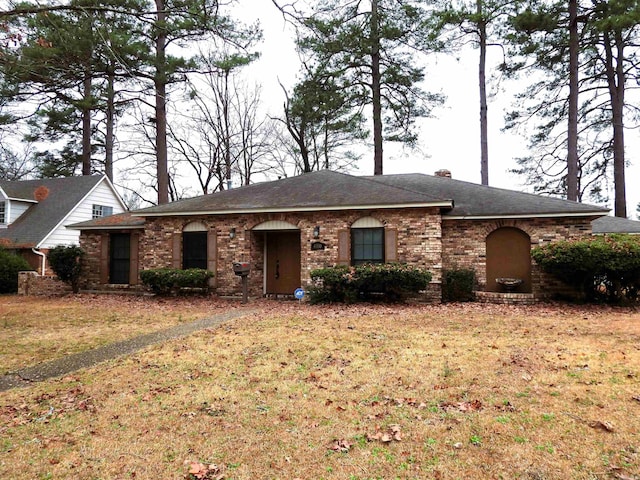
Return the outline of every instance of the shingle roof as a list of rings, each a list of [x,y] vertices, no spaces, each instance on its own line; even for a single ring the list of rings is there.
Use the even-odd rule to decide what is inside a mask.
[[[640,234],[640,222],[624,218],[609,216],[604,216],[592,221],[592,231],[594,234],[617,233],[627,233]]]
[[[17,182],[5,181],[0,181],[0,187],[10,198],[34,201],[34,191],[40,187],[46,187],[48,194],[46,198],[33,205],[13,223],[6,228],[0,230],[0,236],[15,245],[37,246],[65,217],[104,177],[100,176],[83,176],[74,177],[21,181]]]
[[[452,203],[449,199],[409,190],[399,187],[377,183],[366,177],[358,177],[326,170],[322,170],[294,177],[242,187],[139,210],[134,215],[150,216],[161,215],[203,213],[213,214],[267,211],[304,211],[401,206],[421,206],[430,205],[446,207]]]
[[[446,216],[489,217],[564,215],[586,215],[590,214],[603,215],[609,211],[607,208],[560,199],[476,184],[443,177],[420,174],[398,174],[369,177],[365,177],[382,184],[399,187],[436,197],[453,198],[455,207],[443,214]]]
[[[108,229],[125,229],[140,228],[144,227],[145,223],[144,217],[133,217],[130,211],[121,213],[73,224],[67,226],[67,228],[82,230],[97,229],[101,230]]]
[[[193,198],[136,211],[134,215],[146,216],[167,215],[184,215],[196,213],[208,213],[213,214],[264,211],[293,211],[380,207],[439,206],[443,208],[443,215],[455,217],[478,217],[575,216],[604,215],[608,212],[607,208],[521,192],[479,185],[449,178],[419,174],[406,174],[360,177],[324,170],[285,179],[248,186]]]

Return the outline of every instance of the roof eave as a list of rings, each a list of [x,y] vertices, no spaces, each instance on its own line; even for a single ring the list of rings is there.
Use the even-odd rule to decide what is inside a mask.
[[[575,217],[601,217],[607,215],[608,211],[604,211],[573,212],[541,213],[506,214],[502,215],[443,215],[442,219],[451,220],[486,220],[509,219],[534,218],[552,218]]]
[[[80,226],[68,225],[64,227],[71,230],[79,230],[83,231],[88,230],[123,230],[144,229],[146,225],[114,225],[92,226]]]
[[[172,212],[149,212],[141,211],[140,213],[132,212],[132,216],[141,217],[187,216],[204,215],[252,214],[265,213],[302,212],[331,211],[361,210],[368,209],[384,209],[407,208],[426,208],[430,207],[445,208],[453,208],[453,201],[443,201],[441,202],[424,202],[400,204],[377,204],[355,205],[341,205],[298,207],[260,208],[242,208],[222,210],[211,210]]]
[[[39,203],[37,200],[33,199],[24,198],[16,197],[6,197],[11,201],[18,201],[27,203],[31,203],[35,204]]]

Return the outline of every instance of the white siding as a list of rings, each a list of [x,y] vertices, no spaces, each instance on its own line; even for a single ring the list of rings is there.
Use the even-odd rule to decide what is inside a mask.
[[[62,244],[66,245],[73,244],[78,244],[79,240],[80,231],[64,228],[68,225],[92,219],[92,205],[96,204],[113,207],[113,214],[122,213],[124,210],[119,200],[110,187],[105,181],[102,181],[64,220],[44,242],[40,248],[50,248]]]
[[[22,214],[28,210],[30,206],[35,205],[35,204],[27,202],[23,202],[12,200],[10,203],[10,214],[9,223],[15,222]]]

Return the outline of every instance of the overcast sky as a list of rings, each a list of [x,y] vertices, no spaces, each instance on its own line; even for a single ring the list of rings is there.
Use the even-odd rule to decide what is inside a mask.
[[[470,49],[461,55],[459,61],[453,57],[441,55],[429,62],[425,78],[425,90],[444,93],[447,97],[445,104],[434,112],[435,118],[420,120],[419,151],[409,151],[385,143],[384,173],[432,173],[441,168],[449,169],[455,179],[480,183],[479,98],[477,72],[477,50]],[[298,58],[294,48],[292,31],[270,0],[239,0],[238,13],[246,21],[260,19],[264,34],[264,42],[260,45],[261,59],[246,72],[263,85],[263,99],[274,116],[282,112],[283,95],[278,80],[288,87],[294,85],[298,71]],[[508,88],[509,92],[496,88],[495,83],[491,90],[494,95],[489,100],[489,184],[493,186],[525,191],[531,190],[522,184],[523,179],[508,172],[516,166],[514,158],[526,155],[526,138],[502,132],[504,114],[510,107],[517,86],[511,83],[499,85]],[[637,157],[638,134],[633,130],[627,133],[627,160],[633,164],[627,170],[627,191],[628,215],[635,217],[636,206],[640,201],[640,170]],[[355,174],[370,176],[373,172],[373,148],[370,152],[364,155]],[[501,51],[490,49],[488,62],[496,65],[500,60]]]

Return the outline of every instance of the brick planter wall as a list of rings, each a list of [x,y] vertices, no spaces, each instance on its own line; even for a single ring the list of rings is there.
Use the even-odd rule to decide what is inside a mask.
[[[62,295],[72,293],[71,287],[57,278],[56,276],[50,275],[42,276],[32,271],[18,272],[18,295],[33,296],[39,296]]]

